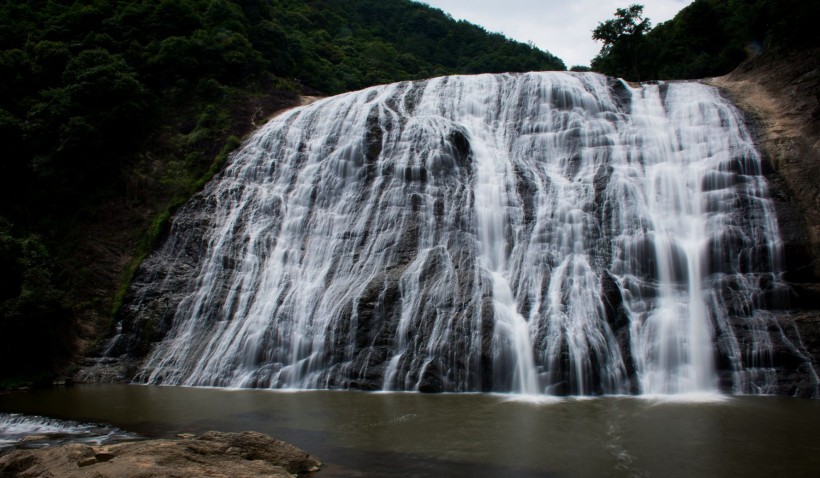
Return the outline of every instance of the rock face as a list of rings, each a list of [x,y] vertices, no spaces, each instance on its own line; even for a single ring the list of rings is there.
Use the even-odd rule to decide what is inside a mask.
[[[816,281],[820,276],[820,57],[820,50],[815,49],[790,57],[776,59],[762,58],[747,61],[730,74],[708,81],[723,90],[750,118],[758,128],[757,143],[769,160],[776,174],[769,174],[775,198],[790,205],[792,210],[784,210],[779,218],[781,226],[792,260],[788,268],[793,281]]]
[[[809,354],[816,371],[820,362],[820,50],[814,49],[789,56],[774,58],[764,56],[747,61],[730,74],[707,81],[719,88],[746,112],[756,136],[755,140],[772,167],[767,176],[776,205],[781,235],[784,241],[786,280],[791,290],[789,309],[779,320],[783,336]],[[802,379],[790,380],[795,371],[784,365],[779,373],[780,393],[792,395],[806,395],[805,389],[814,389]],[[780,346],[775,352],[776,359],[789,356]]]
[[[284,478],[318,471],[323,464],[299,448],[257,432],[225,433],[212,431],[197,437],[188,437],[180,439],[159,439],[104,446],[92,446],[73,444],[58,447],[29,450],[18,450],[0,456],[0,477],[31,478],[127,478],[215,477],[246,478],[257,477]]]

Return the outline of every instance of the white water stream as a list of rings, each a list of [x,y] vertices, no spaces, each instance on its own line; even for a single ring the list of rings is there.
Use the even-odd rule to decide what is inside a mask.
[[[779,288],[780,238],[758,155],[737,111],[712,88],[695,82],[633,87],[595,74],[535,73],[439,78],[423,82],[385,85],[326,99],[281,115],[256,133],[201,195],[214,212],[200,238],[188,238],[174,227],[161,255],[190,254],[192,240],[205,244],[191,282],[175,306],[170,332],[152,351],[138,379],[163,384],[275,388],[355,388],[396,390],[511,391],[526,394],[712,393],[718,390],[718,361],[728,363],[732,391],[764,394],[774,385],[764,288]],[[130,307],[137,316],[145,297]]]

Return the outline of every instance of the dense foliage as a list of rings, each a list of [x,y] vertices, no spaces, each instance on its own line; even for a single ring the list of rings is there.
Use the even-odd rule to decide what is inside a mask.
[[[48,371],[55,359],[66,359],[70,354],[72,333],[69,320],[70,312],[65,301],[65,294],[54,286],[55,267],[46,248],[37,235],[32,234],[22,237],[15,236],[8,222],[0,218],[0,317],[0,358],[0,378],[12,379],[20,377],[35,378],[44,371]]]
[[[820,46],[820,32],[814,24],[820,16],[820,3],[815,0],[695,0],[672,19],[652,28],[649,19],[643,18],[641,5],[633,5],[616,11],[614,18],[600,23],[593,33],[593,37],[603,43],[602,50],[592,62],[592,69],[610,75],[636,81],[647,80],[700,78],[728,73],[747,57],[764,53],[780,54]]]
[[[67,354],[64,339],[72,314],[90,308],[110,314],[112,303],[108,278],[89,270],[101,257],[77,254],[81,244],[100,240],[88,227],[108,222],[126,229],[149,230],[142,247],[147,250],[171,208],[195,191],[217,169],[231,147],[264,113],[293,102],[298,91],[318,91],[330,94],[380,83],[455,73],[564,69],[563,63],[554,56],[465,22],[457,22],[439,10],[406,0],[11,0],[0,3],[0,144],[4,145],[0,168],[0,340],[0,377],[29,372],[21,363],[40,365]],[[125,250],[122,254],[138,258],[140,251]],[[110,226],[101,234],[123,234]],[[38,337],[37,345],[21,337]],[[107,274],[116,274],[116,265]]]
[[[627,8],[616,9],[615,18],[599,24],[593,32],[593,39],[603,42],[603,47],[600,54],[592,62],[593,67],[598,68],[600,63],[606,59],[612,64],[616,64],[623,74],[616,76],[633,77],[639,77],[639,67],[643,62],[646,56],[647,41],[644,34],[649,31],[651,26],[649,19],[643,18],[643,5],[632,4]]]
[[[385,1],[379,0],[123,0],[63,1],[5,2],[0,11],[0,87],[5,94],[0,99],[0,133],[9,158],[3,164],[4,189],[19,201],[18,186],[36,184],[38,197],[57,186],[63,195],[85,190],[78,185],[95,180],[110,181],[126,158],[135,151],[167,104],[219,104],[218,99],[237,88],[258,90],[275,86],[296,88],[300,83],[330,94],[384,82],[453,73],[563,69],[563,63],[551,55],[464,22],[456,22],[439,11],[404,0]]]

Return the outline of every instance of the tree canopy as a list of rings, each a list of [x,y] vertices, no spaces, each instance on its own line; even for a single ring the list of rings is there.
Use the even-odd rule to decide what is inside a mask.
[[[651,24],[648,18],[643,18],[643,5],[633,4],[626,8],[618,8],[615,13],[615,18],[600,23],[593,32],[592,38],[603,43],[601,52],[594,62],[596,68],[607,68],[613,70],[613,76],[625,76],[639,80],[643,69],[642,61],[647,49],[647,42],[644,34],[651,29]]]
[[[593,39],[603,42],[601,51],[592,62],[592,70],[630,80],[686,79],[721,75],[730,71],[746,58],[763,53],[781,54],[820,46],[820,32],[814,24],[820,13],[820,2],[812,0],[695,0],[670,20],[651,28],[649,20],[642,17],[642,5],[616,9],[614,18],[601,22],[593,32]]]
[[[0,86],[5,93],[0,99],[0,136],[12,148],[3,164],[4,204],[24,204],[19,189],[29,190],[33,181],[38,191],[59,189],[62,196],[110,182],[121,166],[169,110],[184,103],[200,109],[226,95],[275,87],[296,90],[305,87],[331,94],[380,83],[450,74],[566,68],[561,61],[552,55],[462,21],[456,21],[439,10],[406,0],[107,0],[78,1],[36,0],[24,2],[4,2],[0,7]]]

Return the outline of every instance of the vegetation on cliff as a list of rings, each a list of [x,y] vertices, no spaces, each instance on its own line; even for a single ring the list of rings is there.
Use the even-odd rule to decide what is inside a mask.
[[[296,104],[298,92],[336,93],[380,83],[456,73],[565,69],[555,56],[455,19],[438,10],[406,0],[32,0],[0,3],[0,139],[5,151],[0,166],[0,344],[0,378],[28,377],[71,355],[74,345],[90,348],[108,323],[132,268],[162,230],[170,211],[203,185],[217,170],[239,138],[275,110]]]
[[[820,34],[813,23],[820,17],[820,2],[809,0],[695,0],[672,19],[652,28],[649,19],[643,17],[642,5],[634,5],[616,10],[613,18],[600,23],[593,33],[593,38],[602,42],[602,49],[590,66],[595,71],[633,81],[700,78],[726,74],[748,57],[767,52],[778,54],[820,46]]]

